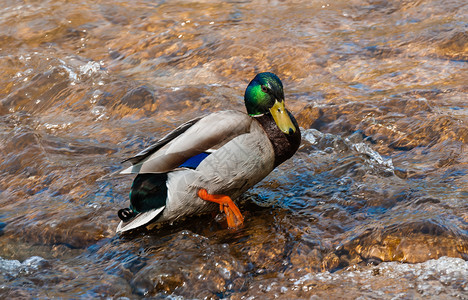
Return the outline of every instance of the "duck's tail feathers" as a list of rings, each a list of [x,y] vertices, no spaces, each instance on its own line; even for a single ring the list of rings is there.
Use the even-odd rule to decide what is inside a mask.
[[[159,215],[164,210],[165,206],[163,206],[156,209],[153,209],[149,211],[143,213],[139,213],[135,215],[136,216],[132,218],[127,221],[121,221],[118,226],[116,230],[117,233],[121,233],[147,225]]]

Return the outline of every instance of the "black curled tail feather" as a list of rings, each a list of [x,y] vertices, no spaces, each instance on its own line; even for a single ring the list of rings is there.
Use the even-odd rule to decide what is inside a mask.
[[[120,209],[118,212],[118,217],[123,221],[127,221],[129,220],[135,216],[135,213],[129,208],[123,208],[125,209]]]

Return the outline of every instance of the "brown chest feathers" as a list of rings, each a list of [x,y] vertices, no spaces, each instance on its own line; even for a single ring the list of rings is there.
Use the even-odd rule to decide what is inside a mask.
[[[286,134],[281,131],[276,124],[273,118],[270,114],[265,114],[261,116],[255,117],[267,134],[272,144],[274,150],[275,156],[275,167],[276,167],[294,155],[298,148],[301,142],[301,135],[299,127],[295,119],[292,114],[287,111],[296,129],[295,133],[291,134]]]

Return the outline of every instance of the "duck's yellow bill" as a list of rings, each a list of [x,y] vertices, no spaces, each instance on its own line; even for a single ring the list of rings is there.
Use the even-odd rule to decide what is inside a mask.
[[[286,134],[290,134],[295,132],[296,130],[295,126],[294,125],[285,108],[285,106],[284,101],[280,102],[276,100],[276,101],[272,108],[270,108],[270,111],[275,121],[280,130]]]

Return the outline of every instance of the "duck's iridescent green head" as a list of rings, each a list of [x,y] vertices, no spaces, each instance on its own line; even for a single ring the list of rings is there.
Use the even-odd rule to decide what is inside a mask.
[[[271,114],[280,130],[287,134],[293,134],[296,130],[285,108],[283,86],[281,81],[276,74],[266,72],[257,74],[253,80],[249,84],[245,92],[244,99],[248,114],[252,116],[256,116],[266,114]]]

